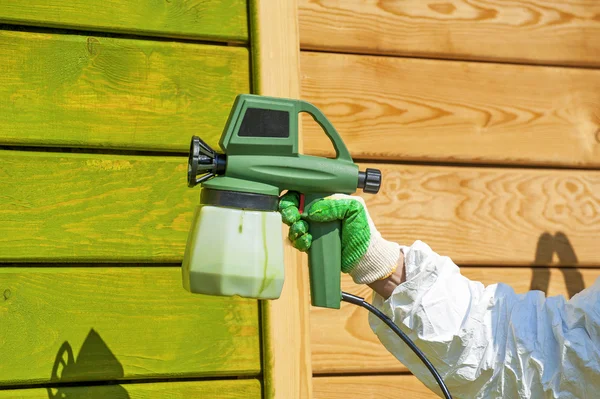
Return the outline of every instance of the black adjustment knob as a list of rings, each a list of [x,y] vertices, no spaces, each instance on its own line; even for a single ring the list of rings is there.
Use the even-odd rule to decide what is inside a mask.
[[[357,187],[363,189],[364,192],[368,193],[377,194],[381,186],[382,176],[381,171],[377,169],[367,168],[365,172],[359,172],[358,183]]]

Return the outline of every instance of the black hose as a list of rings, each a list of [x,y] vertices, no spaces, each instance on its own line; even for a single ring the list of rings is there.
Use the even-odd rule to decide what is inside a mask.
[[[342,291],[342,299],[343,301],[357,305],[367,309],[381,320],[402,339],[426,366],[434,377],[446,399],[453,399],[443,380],[435,368],[427,358],[405,333],[382,312],[367,302],[362,298]]]

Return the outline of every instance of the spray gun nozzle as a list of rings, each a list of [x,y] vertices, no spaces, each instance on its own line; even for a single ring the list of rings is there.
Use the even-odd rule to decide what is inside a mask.
[[[193,187],[204,182],[217,175],[223,174],[225,172],[226,164],[226,155],[217,153],[209,146],[197,136],[193,136],[191,141],[188,162],[188,187]]]

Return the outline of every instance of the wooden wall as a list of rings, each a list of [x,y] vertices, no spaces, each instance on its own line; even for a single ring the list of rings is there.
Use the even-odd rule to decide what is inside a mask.
[[[300,67],[300,96],[314,103],[332,120],[362,168],[374,164],[385,173],[381,194],[365,197],[383,236],[407,244],[421,238],[441,254],[452,256],[468,277],[487,283],[506,282],[520,292],[538,288],[550,295],[572,295],[589,285],[600,275],[598,243],[600,204],[600,6],[592,1],[429,1],[413,0],[388,2],[305,0],[272,3],[256,0],[87,1],[67,5],[58,2],[2,0],[0,16],[0,398],[91,397],[95,398],[208,397],[221,399],[270,397],[337,398],[434,397],[381,346],[369,328],[365,311],[344,305],[340,311],[310,309],[310,323],[305,323],[306,277],[288,247],[288,270],[299,270],[287,283],[282,300],[268,304],[247,300],[191,296],[182,289],[179,267],[198,191],[186,189],[185,178],[189,138],[196,133],[215,146],[235,95],[256,90],[266,95],[296,96],[296,67]],[[327,142],[315,126],[305,120],[303,147],[306,154],[331,155]],[[344,279],[344,289],[369,298],[369,291]],[[302,51],[296,56],[296,29]],[[258,30],[247,27],[254,17]],[[260,58],[260,76],[254,71]]]
[[[600,276],[600,21],[600,3],[564,0],[520,1],[358,1],[303,0],[299,1],[301,97],[314,103],[329,117],[360,164],[381,168],[384,178],[382,190],[377,196],[364,195],[377,226],[386,238],[408,245],[419,238],[457,262],[466,276],[488,284],[503,282],[512,285],[518,293],[538,288],[550,295],[573,296]],[[314,398],[435,398],[380,344],[368,325],[366,311],[344,304],[341,311],[312,308],[310,318]],[[325,156],[333,154],[329,144],[316,125],[304,120],[304,152]],[[343,289],[370,299],[369,287],[357,287],[346,276]]]
[[[258,301],[190,295],[182,289],[180,267],[192,213],[200,192],[186,186],[187,158],[190,136],[198,133],[215,146],[236,94],[251,92],[251,71],[247,2],[243,0],[94,1],[64,2],[5,0],[0,2],[0,279],[0,398],[86,397],[91,398],[178,398],[205,397],[225,399],[262,398],[260,313]]]

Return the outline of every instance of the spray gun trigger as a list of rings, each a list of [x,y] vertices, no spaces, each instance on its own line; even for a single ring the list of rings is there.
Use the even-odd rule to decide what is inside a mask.
[[[300,192],[299,199],[299,207],[298,205],[299,213],[302,215],[304,213],[305,199],[305,195],[301,193]]]

